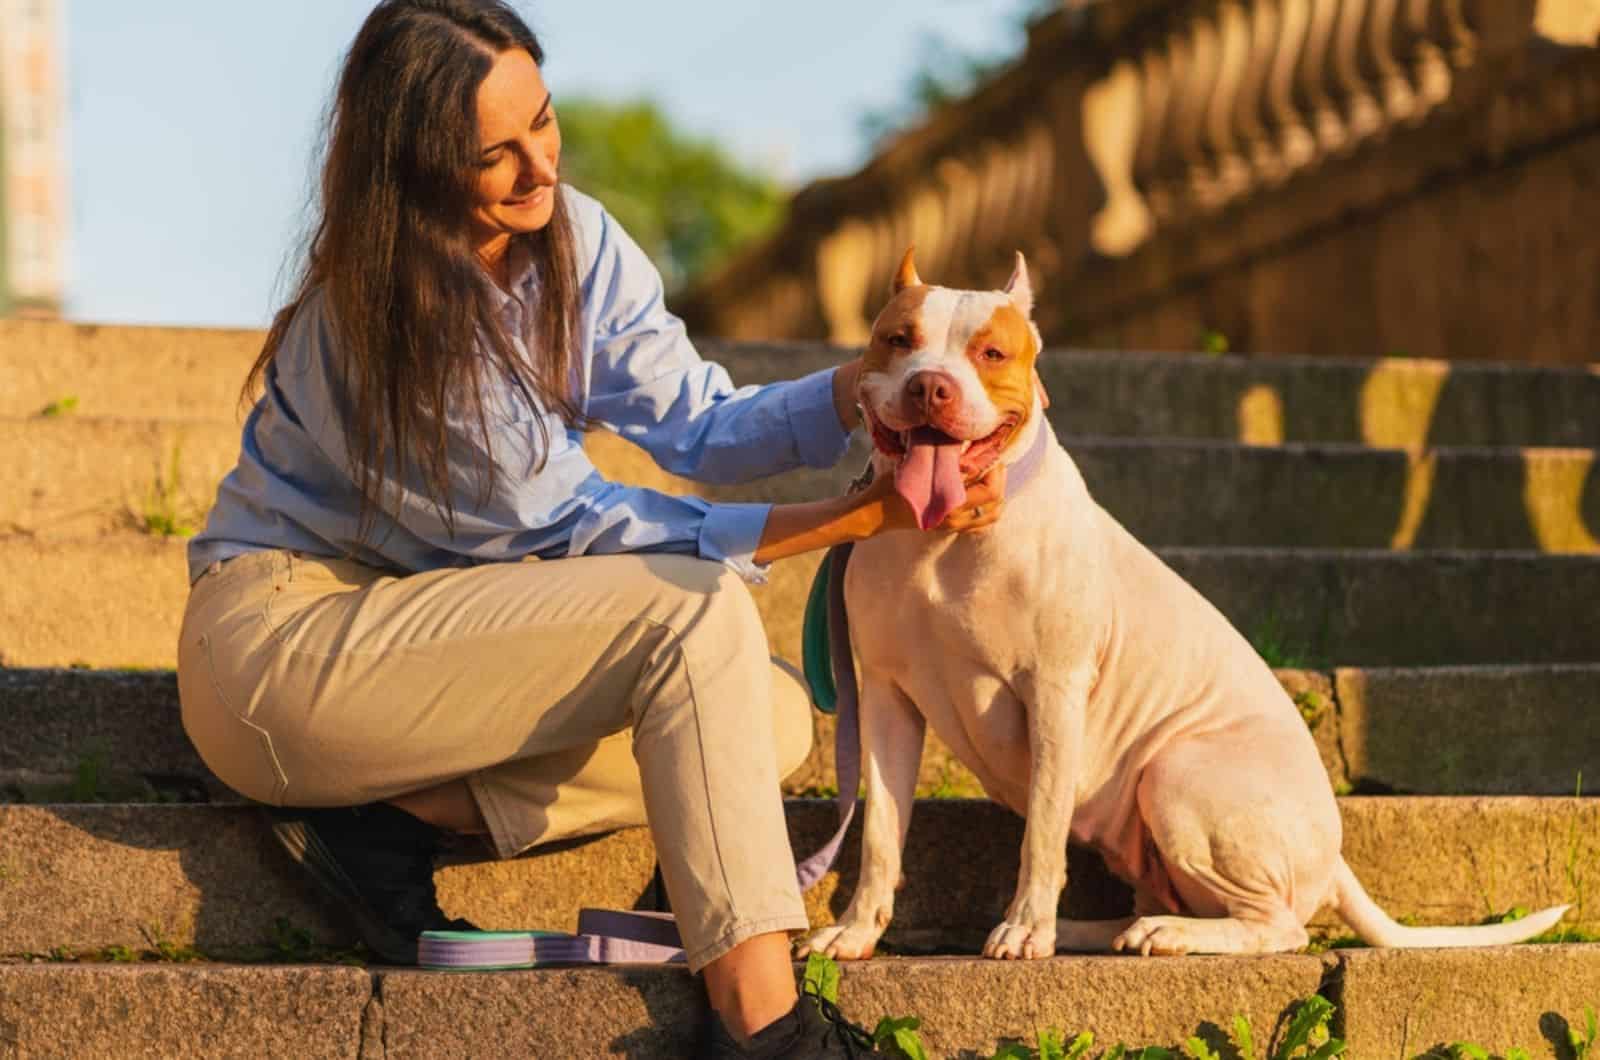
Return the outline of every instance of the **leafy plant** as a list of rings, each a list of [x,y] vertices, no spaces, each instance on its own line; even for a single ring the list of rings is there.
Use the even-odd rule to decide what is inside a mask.
[[[587,99],[564,99],[559,117],[564,139],[563,174],[601,201],[658,266],[669,291],[674,291],[715,269],[740,247],[768,233],[782,221],[788,199],[776,180],[746,167],[713,142],[693,136],[649,100],[616,103]]]
[[[840,977],[840,968],[834,960],[823,954],[812,952],[808,956],[802,979],[802,991],[837,1005]]]
[[[43,418],[54,418],[70,414],[77,409],[79,402],[78,396],[69,395],[47,404],[38,414]]]
[[[872,1034],[875,1047],[892,1057],[898,1056],[904,1060],[930,1060],[917,1032],[921,1021],[915,1017],[890,1018],[883,1017]]]
[[[1585,1033],[1581,1038],[1577,1031],[1568,1027],[1568,1037],[1573,1050],[1574,1060],[1587,1060],[1600,1038],[1600,1027],[1597,1023],[1596,1010],[1591,1006],[1585,1006]]]
[[[147,490],[137,520],[141,528],[149,533],[165,537],[187,537],[197,533],[199,513],[184,499],[181,475],[181,444],[175,444],[165,473],[158,464],[153,482]]]
[[[1227,336],[1218,330],[1203,327],[1197,334],[1197,346],[1203,352],[1212,356],[1218,356],[1228,353],[1231,345]]]
[[[1282,616],[1278,610],[1274,609],[1267,612],[1257,623],[1249,638],[1251,645],[1270,667],[1276,669],[1315,669],[1316,661],[1309,645],[1293,641],[1285,631]]]
[[[70,801],[77,803],[87,803],[100,801],[107,757],[103,748],[95,747],[81,755],[76,764],[74,775],[69,791]]]
[[[1308,689],[1295,695],[1293,701],[1309,729],[1315,732],[1332,705],[1326,696],[1315,690]]]
[[[1346,1042],[1331,1037],[1328,1028],[1336,1007],[1331,1002],[1319,995],[1313,995],[1299,1005],[1291,1019],[1282,1041],[1272,1054],[1272,1060],[1294,1060],[1299,1057],[1308,1060],[1323,1060],[1343,1054]]]

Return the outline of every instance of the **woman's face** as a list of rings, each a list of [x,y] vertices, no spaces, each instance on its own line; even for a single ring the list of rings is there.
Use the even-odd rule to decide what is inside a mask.
[[[480,150],[472,217],[475,240],[481,250],[506,241],[512,235],[535,231],[549,223],[554,208],[561,140],[552,101],[537,65],[526,50],[514,49],[501,53],[478,90],[477,117]]]

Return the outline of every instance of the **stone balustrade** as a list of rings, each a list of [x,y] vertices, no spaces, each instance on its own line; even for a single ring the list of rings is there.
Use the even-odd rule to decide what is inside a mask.
[[[1120,258],[1140,246],[1157,227],[1215,211],[1264,186],[1273,186],[1398,127],[1418,124],[1448,99],[1464,73],[1524,48],[1534,35],[1536,7],[1530,0],[1196,0],[1172,5],[1159,16],[1132,27],[1107,75],[1085,92],[1083,121],[1090,158],[1107,191],[1107,203],[1094,219],[1090,238],[1099,253]]]
[[[1065,291],[1160,240],[1320,174],[1335,184],[1366,179],[1340,162],[1381,155],[1396,138],[1431,125],[1434,114],[1467,112],[1552,43],[1593,46],[1600,23],[1600,0],[1067,0],[1032,26],[1025,56],[977,92],[890,141],[864,169],[849,177],[812,184],[795,198],[786,227],[683,297],[679,309],[697,331],[737,338],[792,337],[861,342],[905,247],[915,244],[922,274],[952,286],[993,286],[1005,278],[1013,251],[1021,247],[1039,272]],[[1073,338],[1069,308],[1045,329],[1057,340]]]

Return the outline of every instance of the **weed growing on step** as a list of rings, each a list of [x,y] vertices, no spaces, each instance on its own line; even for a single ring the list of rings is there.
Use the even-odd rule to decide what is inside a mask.
[[[55,418],[71,414],[76,411],[79,403],[78,397],[74,395],[69,395],[52,402],[47,405],[39,412],[39,416],[45,418]]]
[[[1576,814],[1569,822],[1564,870],[1575,915],[1571,918],[1576,922],[1584,922],[1587,873],[1580,852],[1580,837],[1578,831]],[[1574,798],[1582,798],[1582,771],[1578,772],[1575,784]]]
[[[1248,639],[1252,647],[1271,668],[1296,670],[1319,669],[1320,662],[1310,645],[1293,640],[1284,629],[1283,617],[1277,609],[1271,609],[1257,622]]]
[[[1097,1054],[1090,1054],[1096,1042],[1093,1033],[1083,1032],[1070,1040],[1056,1028],[1037,1030],[1033,1046],[1018,1041],[1004,1044],[986,1060],[1178,1060],[1182,1057],[1198,1060],[1330,1060],[1345,1053],[1345,1042],[1332,1037],[1329,1029],[1336,1007],[1324,998],[1315,995],[1297,1004],[1280,1038],[1270,1043],[1267,1053],[1258,1055],[1253,1030],[1247,1017],[1234,1015],[1231,1035],[1208,1025],[1176,1050],[1160,1046],[1132,1048],[1120,1042]],[[918,1032],[921,1020],[915,1017],[883,1017],[872,1033],[876,1048],[900,1060],[928,1060],[929,1056]],[[837,1004],[839,995],[840,970],[836,962],[815,952],[808,957],[803,977],[803,991]]]
[[[1315,690],[1306,690],[1294,695],[1293,701],[1310,731],[1314,733],[1333,706],[1327,697]]]
[[[1197,332],[1196,345],[1199,350],[1211,356],[1220,356],[1230,352],[1231,344],[1225,333],[1215,329],[1203,327]]]
[[[183,496],[181,473],[181,444],[175,444],[165,473],[158,464],[153,482],[147,490],[141,508],[136,514],[136,522],[145,532],[164,537],[189,537],[199,530],[199,513]]]

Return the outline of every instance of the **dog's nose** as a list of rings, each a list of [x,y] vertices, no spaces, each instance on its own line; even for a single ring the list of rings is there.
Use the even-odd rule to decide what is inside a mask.
[[[954,378],[947,373],[936,371],[922,371],[913,375],[907,384],[907,393],[911,400],[922,405],[930,411],[941,409],[953,402],[958,394],[958,387]]]

